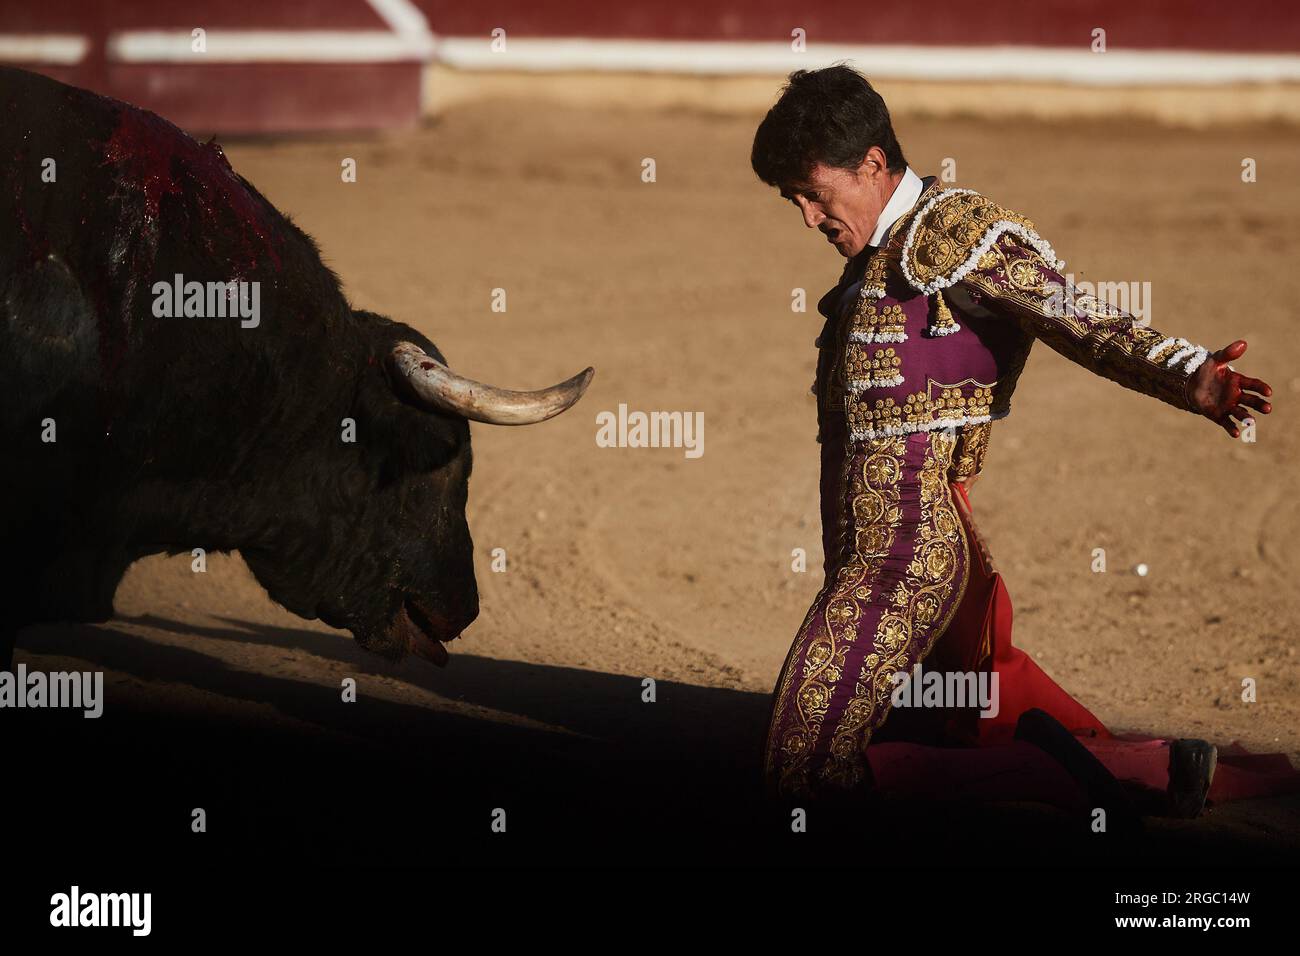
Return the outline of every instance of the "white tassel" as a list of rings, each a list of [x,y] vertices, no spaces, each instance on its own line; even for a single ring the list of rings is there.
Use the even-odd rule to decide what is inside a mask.
[[[1151,348],[1147,354],[1148,361],[1156,362],[1156,356],[1166,348],[1177,343],[1173,337],[1167,337]]]
[[[885,343],[899,343],[907,341],[907,336],[905,332],[883,332],[854,330],[849,333],[849,341],[860,344]]]
[[[1209,352],[1204,348],[1199,348],[1197,353],[1193,358],[1189,360],[1184,370],[1189,376],[1195,372],[1204,362],[1209,357]]]
[[[896,374],[889,378],[861,379],[851,380],[847,386],[848,391],[855,394],[870,389],[894,387],[905,383],[902,374]]]
[[[978,424],[1004,418],[1010,413],[1008,409],[989,414],[942,418],[931,421],[917,422],[908,422],[887,425],[877,429],[852,430],[849,437],[854,441],[861,441],[874,438],[896,436],[919,432],[926,432],[959,427],[970,424]]]
[[[1167,337],[1150,349],[1147,354],[1147,360],[1160,365],[1162,360],[1157,357],[1168,348],[1175,348],[1175,352],[1162,362],[1166,367],[1175,368],[1182,364],[1184,373],[1190,375],[1203,364],[1209,354],[1208,350],[1201,346],[1196,345],[1181,337]]]

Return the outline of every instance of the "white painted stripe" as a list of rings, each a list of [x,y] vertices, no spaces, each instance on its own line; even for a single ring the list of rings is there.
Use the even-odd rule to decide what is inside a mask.
[[[1095,54],[1084,48],[877,46],[812,44],[806,53],[795,53],[786,42],[642,41],[622,40],[507,38],[505,51],[493,52],[488,37],[439,37],[436,41],[438,61],[465,70],[559,71],[563,70],[674,73],[718,75],[783,74],[799,68],[816,68],[847,60],[871,77],[922,80],[979,80],[1048,81],[1084,85],[1217,85],[1225,83],[1300,82],[1300,55],[1122,50]]]
[[[75,65],[84,58],[89,48],[89,40],[84,36],[72,34],[0,34],[0,62],[42,63],[46,64]]]
[[[177,31],[137,31],[114,34],[108,42],[108,54],[111,59],[123,62],[245,63],[252,62],[359,62],[428,61],[434,56],[435,43],[425,17],[409,0],[367,0],[371,8],[392,32],[372,30],[346,31],[243,31],[215,30],[207,32],[205,53],[193,52],[191,34]]]
[[[408,0],[367,0],[374,11],[389,27],[395,33],[406,36],[429,36],[428,23],[422,12]]]
[[[367,62],[426,61],[435,53],[432,35],[400,34],[378,31],[233,31],[211,30],[206,33],[206,53],[193,52],[191,33],[170,31],[138,31],[117,33],[110,36],[107,47],[109,59],[120,62],[223,63],[279,62]]]

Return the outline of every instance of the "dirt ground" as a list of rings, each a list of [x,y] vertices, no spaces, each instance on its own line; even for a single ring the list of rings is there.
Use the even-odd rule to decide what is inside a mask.
[[[522,741],[548,741],[580,766],[583,740],[614,744],[624,760],[725,762],[738,789],[755,769],[769,694],[787,649],[821,581],[812,342],[821,325],[812,303],[836,281],[843,260],[748,170],[748,144],[759,117],[492,102],[461,105],[415,132],[368,139],[233,142],[225,148],[235,167],[316,239],[354,304],[409,323],[431,337],[461,373],[516,388],[551,384],[590,364],[598,374],[577,409],[545,425],[519,430],[475,425],[469,519],[476,545],[482,611],[441,671],[419,660],[389,666],[319,622],[303,622],[272,604],[238,557],[213,556],[206,575],[191,574],[188,558],[151,558],[134,565],[117,593],[118,618],[101,628],[39,627],[20,635],[17,659],[35,668],[106,668],[110,707],[192,728],[239,727],[267,739],[395,742],[397,720],[431,762],[473,750],[482,765],[522,760]],[[955,159],[957,180],[1032,218],[1078,279],[1151,283],[1151,325],[1215,349],[1243,336],[1251,349],[1237,367],[1273,383],[1276,404],[1251,445],[1233,441],[1209,423],[1093,376],[1037,344],[1006,420],[998,423],[972,505],[1015,603],[1015,641],[1113,729],[1202,738],[1300,757],[1300,663],[1293,630],[1300,619],[1300,503],[1290,486],[1300,454],[1300,367],[1292,324],[1300,290],[1294,218],[1300,207],[1300,152],[1295,131],[1279,127],[1190,132],[1122,121],[1061,124],[896,118],[909,163],[924,176]],[[704,412],[706,452],[696,460],[677,449],[598,448],[595,413],[628,408]],[[1221,806],[1196,823],[1164,827],[1243,847],[1300,846],[1300,804],[1277,799]],[[367,716],[341,710],[337,687],[345,676],[359,679]],[[658,704],[641,703],[641,680],[650,677],[663,687]],[[343,158],[357,159],[357,183],[340,182]],[[792,289],[807,289],[808,312],[791,312]],[[669,774],[678,787],[704,784],[679,767]],[[1258,702],[1241,702],[1241,681],[1257,681]],[[1093,548],[1106,549],[1108,572],[1091,571]],[[1245,157],[1257,161],[1258,183],[1241,182]],[[794,548],[807,550],[807,573],[790,570]],[[506,550],[508,571],[491,571],[494,548]],[[656,182],[642,182],[642,159],[655,159]],[[495,288],[506,290],[507,312],[491,311]]]

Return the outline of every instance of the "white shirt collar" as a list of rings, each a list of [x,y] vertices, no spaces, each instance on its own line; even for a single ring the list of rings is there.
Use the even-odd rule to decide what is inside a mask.
[[[923,191],[922,180],[913,172],[909,166],[878,218],[875,229],[868,243],[871,247],[879,247],[887,231],[905,214],[913,207]]]

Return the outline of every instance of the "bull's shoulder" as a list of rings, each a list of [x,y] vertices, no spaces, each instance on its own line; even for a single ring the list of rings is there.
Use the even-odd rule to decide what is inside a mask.
[[[43,95],[57,96],[75,88],[42,74],[32,72],[15,67],[0,65],[0,96],[7,100],[6,106],[17,106],[16,97],[39,97]]]
[[[917,291],[930,294],[958,283],[974,268],[982,256],[1005,234],[1011,233],[1039,251],[1052,267],[1059,262],[1053,250],[1039,235],[1032,221],[971,189],[947,188],[925,194],[899,229],[899,266],[908,283]]]
[[[89,143],[98,130],[100,117],[104,123],[111,122],[115,110],[126,105],[114,99],[64,83],[50,77],[13,67],[0,66],[0,106],[4,111],[5,122],[0,124],[0,131],[17,136],[33,145],[58,141],[66,150],[80,143]]]

